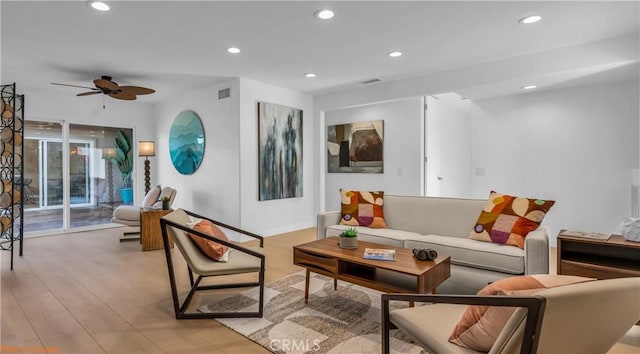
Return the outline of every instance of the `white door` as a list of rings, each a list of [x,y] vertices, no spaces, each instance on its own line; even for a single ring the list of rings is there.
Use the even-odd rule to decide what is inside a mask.
[[[470,194],[471,178],[471,141],[470,122],[471,116],[469,99],[462,99],[457,93],[448,93],[426,97],[425,128],[425,192],[426,196],[468,198]]]

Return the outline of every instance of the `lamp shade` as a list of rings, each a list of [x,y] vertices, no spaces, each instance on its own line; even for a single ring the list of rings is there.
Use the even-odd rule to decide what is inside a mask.
[[[102,148],[102,157],[105,159],[109,158],[117,156],[116,155],[115,148]]]
[[[138,146],[139,156],[145,157],[148,156],[155,156],[155,151],[154,142],[152,141],[139,141]]]

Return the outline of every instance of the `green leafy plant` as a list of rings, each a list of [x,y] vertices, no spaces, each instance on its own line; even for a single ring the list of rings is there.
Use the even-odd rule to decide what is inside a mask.
[[[348,228],[339,235],[342,237],[357,237],[357,230],[354,228]]]
[[[131,178],[133,167],[131,141],[125,132],[121,129],[115,139],[115,143],[114,148],[117,155],[109,157],[112,163],[116,164],[121,173],[124,188],[131,188]]]

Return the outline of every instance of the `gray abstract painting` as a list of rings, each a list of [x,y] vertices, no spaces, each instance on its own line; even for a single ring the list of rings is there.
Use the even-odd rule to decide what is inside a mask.
[[[259,201],[268,200],[302,197],[302,186],[303,182],[302,175],[302,110],[270,103],[258,102],[259,144]]]

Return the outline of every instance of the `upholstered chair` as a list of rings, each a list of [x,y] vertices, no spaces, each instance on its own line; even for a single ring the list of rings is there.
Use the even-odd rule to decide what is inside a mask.
[[[126,205],[121,205],[116,208],[113,213],[112,222],[132,227],[140,227],[140,209],[145,208],[162,209],[162,200],[165,196],[169,198],[169,205],[171,206],[175,198],[177,191],[171,187],[164,187],[161,191],[160,186],[155,186],[149,190],[140,206]],[[125,235],[139,233],[139,229],[138,231],[129,231],[125,232]]]
[[[264,240],[261,236],[182,209],[178,209],[160,218],[164,248],[175,314],[176,319],[194,319],[240,317],[262,317],[264,308],[265,257],[264,250]],[[244,287],[258,287],[258,302],[255,310],[223,312],[223,311],[206,313],[190,311],[189,305],[196,291],[220,289],[239,288]],[[181,304],[179,297],[175,271],[174,256],[169,246],[169,239],[172,238],[186,263],[191,287]],[[216,246],[224,246],[228,248],[226,259],[215,260],[210,253],[202,248],[203,241],[209,244],[213,241]],[[260,241],[258,246],[248,246],[228,239],[222,230],[223,229]],[[241,282],[232,282],[218,279],[245,273],[255,273],[255,281]],[[201,222],[212,226],[206,232],[198,227]],[[214,279],[209,285],[201,285],[201,281],[206,278]],[[193,273],[198,277],[194,281]]]
[[[512,296],[425,295],[405,294],[382,294],[382,331],[383,353],[389,353],[389,330],[397,327],[430,353],[480,353],[478,351],[456,345],[448,341],[452,332],[468,305],[519,307],[508,319],[505,325],[496,329],[496,339],[488,353],[606,353],[640,318],[640,277],[634,277],[583,282],[550,288],[534,292],[530,295]],[[432,303],[427,305],[390,310],[389,301],[411,301]],[[482,328],[494,328],[491,324]]]

